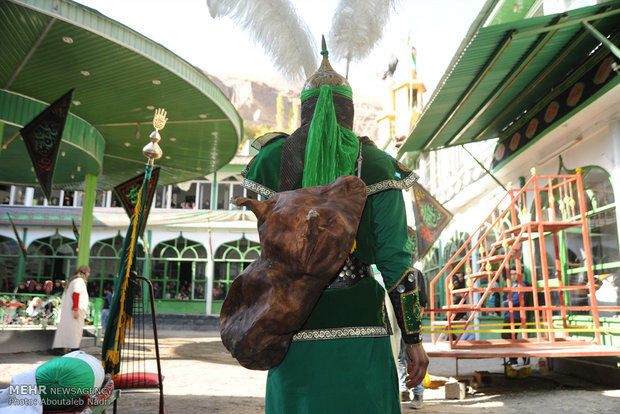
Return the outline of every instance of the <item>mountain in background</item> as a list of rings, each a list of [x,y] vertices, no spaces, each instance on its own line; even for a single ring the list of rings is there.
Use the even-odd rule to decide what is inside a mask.
[[[300,91],[293,90],[286,86],[279,85],[277,80],[251,80],[238,77],[206,75],[217,85],[233,104],[248,127],[268,126],[273,130],[277,130],[277,107],[278,95],[282,96],[282,100],[284,119],[284,129],[286,130],[289,124],[289,116],[292,104],[299,105],[299,97]],[[361,136],[365,135],[373,139],[377,134],[377,120],[381,115],[382,108],[379,103],[354,97],[355,112],[354,125],[354,132]],[[295,128],[299,125],[299,111],[294,113],[297,117]]]

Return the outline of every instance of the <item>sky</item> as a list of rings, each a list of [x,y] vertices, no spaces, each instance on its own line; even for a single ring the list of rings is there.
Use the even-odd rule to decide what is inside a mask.
[[[276,80],[294,89],[301,89],[301,84],[284,81],[263,50],[252,42],[250,34],[242,30],[229,18],[212,19],[210,15],[205,0],[78,0],[78,2],[92,8],[161,44],[190,63],[214,75],[242,76],[259,80]],[[433,90],[443,74],[470,26],[484,4],[485,0],[396,0],[382,38],[367,58],[360,62],[352,62],[349,71],[349,81],[355,93],[379,99],[385,94],[386,84],[378,75],[386,70],[391,56],[398,52],[398,45],[409,36],[417,51],[418,78],[428,88],[423,101],[428,101]],[[299,14],[307,23],[318,45],[322,34],[328,35],[337,0],[291,0]],[[335,70],[344,75],[346,62],[330,59]]]

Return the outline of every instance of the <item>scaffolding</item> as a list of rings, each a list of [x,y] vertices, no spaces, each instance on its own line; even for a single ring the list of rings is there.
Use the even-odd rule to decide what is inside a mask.
[[[427,311],[430,315],[430,330],[432,343],[427,350],[431,356],[454,356],[464,358],[519,356],[618,356],[620,349],[602,344],[602,333],[615,330],[601,327],[598,314],[603,311],[620,312],[620,306],[598,306],[595,289],[604,275],[594,275],[585,195],[581,174],[559,175],[536,175],[533,169],[531,179],[521,188],[508,190],[488,216],[430,282],[429,292],[432,299],[439,283],[445,283],[445,306],[438,308],[432,303]],[[581,234],[579,250],[583,252],[586,276],[583,282],[569,283],[561,262],[561,254],[566,248],[562,233],[570,229]],[[502,333],[502,339],[478,340],[462,340],[464,333]],[[482,314],[505,314],[504,323],[476,323]],[[576,325],[570,319],[575,313],[591,315],[592,321],[590,326]],[[571,304],[570,295],[581,295],[583,304]],[[524,279],[524,263],[529,263],[529,284]],[[506,276],[511,268],[516,272],[515,281]],[[457,286],[461,275],[465,286]],[[489,303],[493,294],[496,304]],[[532,214],[528,213],[528,205],[532,206]],[[500,303],[503,294],[508,298]],[[590,333],[590,338],[579,334]]]

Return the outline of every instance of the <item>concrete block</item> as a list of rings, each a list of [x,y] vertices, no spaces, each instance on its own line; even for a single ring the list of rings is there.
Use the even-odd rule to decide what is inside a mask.
[[[465,399],[466,393],[466,384],[456,381],[446,382],[445,386],[445,399],[456,399],[460,400]]]

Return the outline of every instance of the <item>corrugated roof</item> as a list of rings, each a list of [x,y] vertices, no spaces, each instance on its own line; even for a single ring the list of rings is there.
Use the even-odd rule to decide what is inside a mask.
[[[504,130],[543,97],[581,63],[600,42],[588,33],[581,22],[587,21],[605,36],[614,36],[620,28],[620,0],[605,3],[560,14],[544,16],[481,28],[470,32],[462,51],[453,61],[399,153],[432,149],[495,138]]]

